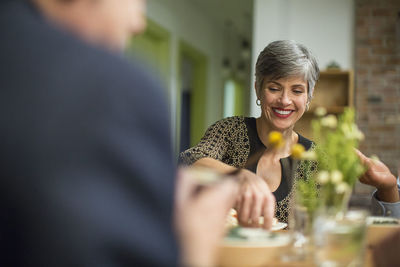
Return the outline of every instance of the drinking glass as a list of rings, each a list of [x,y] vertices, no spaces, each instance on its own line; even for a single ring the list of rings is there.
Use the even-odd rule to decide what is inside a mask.
[[[309,256],[310,248],[311,250],[312,219],[306,207],[299,205],[299,203],[295,203],[291,209],[291,213],[289,217],[289,229],[291,233],[291,244],[288,249],[287,253],[283,256],[282,260],[286,262],[296,261],[301,261],[306,260]]]
[[[314,245],[315,250],[314,259],[317,266],[322,267],[358,267],[363,265],[365,247],[366,225],[366,219],[368,212],[364,210],[350,210],[343,216],[337,216],[325,213],[320,213],[316,216],[313,229]]]

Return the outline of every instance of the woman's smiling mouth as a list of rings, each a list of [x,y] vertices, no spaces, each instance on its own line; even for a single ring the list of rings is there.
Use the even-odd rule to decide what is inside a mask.
[[[286,118],[290,116],[294,110],[287,109],[273,108],[272,108],[274,115],[280,118]]]

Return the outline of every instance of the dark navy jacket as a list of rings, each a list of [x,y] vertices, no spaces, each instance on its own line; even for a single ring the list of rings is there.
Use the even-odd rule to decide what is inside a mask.
[[[126,61],[123,57],[85,43],[48,22],[33,6],[23,1],[4,1],[0,1],[0,266],[175,266],[177,262],[177,247],[172,228],[172,212],[174,180],[174,169],[170,142],[168,114],[162,91],[149,75],[138,66]]]

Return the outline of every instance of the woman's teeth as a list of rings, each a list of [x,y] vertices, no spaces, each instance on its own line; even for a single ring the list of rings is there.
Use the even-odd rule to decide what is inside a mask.
[[[273,109],[274,111],[275,112],[282,115],[287,115],[291,113],[292,111],[291,110],[287,110],[287,111],[277,109]]]

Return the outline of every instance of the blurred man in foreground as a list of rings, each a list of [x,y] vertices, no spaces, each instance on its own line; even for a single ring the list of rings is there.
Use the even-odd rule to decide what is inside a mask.
[[[175,266],[179,264],[177,244],[173,228],[174,173],[167,112],[161,89],[151,76],[139,66],[126,61],[119,53],[130,35],[140,33],[145,27],[144,11],[145,3],[140,0],[1,0],[0,5],[0,109],[2,129],[0,133],[1,146],[0,153],[1,176],[0,189],[0,266]],[[237,191],[237,183],[227,181],[195,195],[191,194],[196,185],[190,183],[184,171],[179,180],[176,220],[183,253],[183,265],[211,265],[215,254],[214,245],[222,234],[224,214],[233,204]],[[216,214],[223,214],[213,220],[204,220],[202,224],[195,223],[204,218],[204,211],[211,210]],[[204,241],[205,237],[212,238],[211,243]]]

